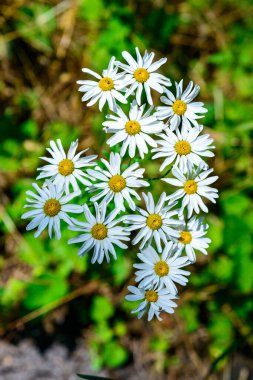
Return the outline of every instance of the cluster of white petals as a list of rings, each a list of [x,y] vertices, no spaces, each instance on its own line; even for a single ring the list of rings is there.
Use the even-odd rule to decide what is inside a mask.
[[[183,269],[196,261],[196,253],[200,252],[206,255],[211,240],[206,237],[208,226],[200,214],[209,212],[206,202],[215,203],[218,196],[218,190],[210,186],[217,180],[218,176],[209,176],[213,171],[204,159],[214,156],[213,139],[207,134],[203,134],[203,126],[197,122],[207,111],[203,103],[195,100],[201,88],[192,82],[183,90],[183,80],[174,84],[174,91],[167,88],[173,85],[171,80],[157,71],[168,59],[155,60],[155,54],[146,52],[143,57],[137,47],[135,57],[125,50],[122,54],[124,62],[119,61],[112,57],[107,68],[101,75],[85,67],[82,71],[93,76],[95,80],[86,79],[76,82],[81,85],[79,89],[83,94],[82,101],[91,106],[98,102],[100,112],[107,103],[110,113],[102,124],[104,133],[111,134],[106,144],[113,149],[108,155],[97,160],[97,155],[87,155],[87,149],[78,151],[78,141],[71,142],[68,152],[64,150],[61,140],[50,141],[50,147],[46,149],[51,156],[41,157],[47,164],[39,168],[38,180],[44,179],[42,186],[32,184],[37,193],[29,190],[26,207],[32,208],[21,217],[32,219],[27,226],[27,230],[36,229],[34,237],[38,237],[46,228],[51,239],[53,232],[58,240],[61,236],[61,222],[67,223],[69,230],[80,233],[70,239],[68,243],[80,244],[78,254],[82,256],[87,254],[91,255],[92,264],[117,259],[117,254],[124,249],[127,254],[138,245],[138,262],[134,263],[136,286],[128,286],[129,294],[125,297],[129,301],[139,301],[138,305],[133,311],[140,319],[146,312],[149,322],[154,316],[160,321],[162,312],[172,314],[177,304],[173,301],[178,299],[178,286],[183,286],[187,284],[190,271]],[[141,167],[141,160],[147,164],[150,159],[159,160],[160,172],[166,171],[163,175],[157,173],[156,178],[144,178],[145,168]],[[157,199],[150,191],[144,192],[150,185],[152,180],[154,185],[160,183],[163,191]],[[163,105],[154,108],[154,92],[162,94],[160,99]],[[88,197],[88,203],[83,204],[82,195]],[[75,218],[68,214],[81,214]]]

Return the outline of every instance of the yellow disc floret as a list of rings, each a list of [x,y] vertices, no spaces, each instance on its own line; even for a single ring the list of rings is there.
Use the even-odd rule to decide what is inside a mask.
[[[121,192],[126,186],[126,181],[124,177],[120,175],[115,175],[111,177],[108,183],[109,186],[112,191],[118,193],[116,192]]]
[[[114,87],[114,82],[111,78],[107,77],[105,77],[101,79],[98,84],[102,91],[109,91],[113,89]]]
[[[53,199],[48,199],[45,203],[43,207],[43,209],[46,215],[52,217],[56,216],[60,211],[61,209],[61,205],[59,201],[55,199],[51,198]]]
[[[147,219],[146,223],[149,228],[153,230],[155,230],[159,229],[162,225],[162,219],[160,215],[158,214],[150,214]]]
[[[168,266],[167,262],[160,260],[162,261],[158,261],[154,266],[154,270],[156,274],[160,277],[162,277],[168,275],[169,271],[169,264]]]
[[[197,192],[198,186],[196,181],[194,180],[187,180],[184,185],[184,189],[185,193],[188,193],[186,194],[191,195]]]
[[[183,101],[178,99],[173,103],[172,108],[175,114],[180,115],[178,116],[184,115],[184,112],[185,114],[187,108],[187,104]]]
[[[191,151],[191,146],[189,142],[184,140],[181,140],[176,143],[174,147],[176,152],[180,155],[188,155]]]
[[[179,242],[183,244],[189,244],[192,240],[192,236],[190,232],[188,231],[181,231],[180,233],[180,237],[178,239]]]
[[[141,126],[139,122],[134,120],[129,120],[125,125],[125,131],[130,135],[134,135],[138,134],[141,130]]]
[[[71,159],[63,159],[58,165],[58,171],[61,175],[66,176],[71,175],[74,170],[75,169],[74,164]]]
[[[149,302],[156,302],[158,299],[158,295],[156,291],[153,290],[149,290],[145,292],[145,299]]]
[[[143,83],[147,81],[149,79],[150,75],[148,71],[146,69],[142,68],[137,68],[139,69],[136,69],[134,73],[134,77],[138,82]]]
[[[108,231],[107,227],[103,224],[96,224],[92,227],[91,232],[91,234],[94,239],[98,240],[102,240],[106,238],[108,233]]]

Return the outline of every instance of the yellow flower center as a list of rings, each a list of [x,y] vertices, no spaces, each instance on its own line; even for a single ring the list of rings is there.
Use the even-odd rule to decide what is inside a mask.
[[[154,270],[157,275],[161,277],[168,275],[169,271],[169,266],[166,262],[161,260],[162,261],[157,262],[154,267]]]
[[[180,155],[186,155],[190,153],[191,151],[191,147],[190,143],[184,140],[181,140],[176,143],[174,147],[176,152]]]
[[[114,82],[111,78],[107,77],[105,77],[101,79],[98,84],[102,91],[109,91],[113,89],[114,87]]]
[[[126,181],[123,176],[119,175],[113,175],[109,180],[108,184],[110,188],[113,192],[121,192],[126,186]]]
[[[128,121],[125,125],[125,131],[130,135],[135,135],[141,131],[141,128],[140,123],[134,120],[132,120]]]
[[[196,182],[194,181],[196,180],[187,180],[184,185],[184,191],[188,194],[190,195],[195,193],[197,192],[198,186]]]
[[[148,71],[146,69],[142,68],[137,68],[139,69],[136,69],[134,73],[134,77],[138,82],[143,83],[147,81],[149,79],[150,75]]]
[[[145,297],[148,302],[156,302],[158,299],[158,295],[156,291],[152,290],[149,290],[145,292]]]
[[[146,223],[149,228],[153,230],[155,230],[159,229],[162,225],[162,219],[160,215],[158,214],[150,214],[147,219]]]
[[[178,239],[179,242],[183,244],[189,244],[192,240],[192,236],[190,232],[188,231],[181,231],[180,233],[180,237]]]
[[[59,201],[55,199],[51,198],[53,199],[48,199],[45,203],[43,208],[46,215],[52,217],[56,216],[60,211],[61,209],[61,205]]]
[[[180,115],[180,116],[184,114],[185,113],[187,108],[187,104],[184,101],[177,99],[172,106],[172,108],[175,114]]]
[[[92,227],[91,232],[91,234],[94,239],[98,240],[102,240],[106,238],[108,233],[108,231],[107,227],[103,224],[96,224]]]
[[[66,176],[71,175],[74,170],[75,169],[74,164],[71,159],[63,159],[58,165],[58,171],[61,175]]]

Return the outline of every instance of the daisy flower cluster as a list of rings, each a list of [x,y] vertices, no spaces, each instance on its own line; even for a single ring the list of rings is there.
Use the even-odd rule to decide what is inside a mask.
[[[117,259],[117,251],[125,250],[127,256],[131,247],[137,246],[136,262],[134,264],[136,286],[128,286],[129,293],[125,299],[137,302],[137,306],[133,311],[140,319],[146,312],[149,322],[154,316],[161,321],[161,312],[173,313],[178,299],[178,285],[186,286],[190,272],[185,268],[196,261],[196,251],[206,255],[211,240],[206,237],[208,226],[201,215],[208,212],[207,202],[215,203],[219,192],[211,186],[218,177],[210,176],[213,171],[208,165],[206,158],[214,156],[212,138],[203,132],[203,126],[198,122],[207,111],[203,103],[195,100],[201,88],[190,81],[184,90],[183,80],[174,83],[168,78],[157,71],[166,61],[166,57],[155,61],[155,54],[146,52],[143,56],[136,47],[136,57],[125,51],[122,54],[124,61],[118,61],[112,57],[107,68],[100,75],[86,67],[82,71],[94,79],[78,80],[79,91],[83,93],[82,101],[91,106],[98,102],[100,112],[106,104],[109,111],[101,129],[109,137],[107,143],[109,150],[107,158],[88,154],[87,149],[78,151],[78,141],[71,142],[68,152],[64,150],[61,140],[51,141],[47,150],[49,154],[40,158],[47,163],[37,169],[39,173],[37,180],[44,180],[41,186],[33,184],[34,191],[27,191],[28,198],[25,207],[31,209],[21,217],[32,219],[27,226],[27,230],[36,229],[35,238],[47,229],[50,238],[61,239],[61,223],[66,223],[71,231],[79,233],[69,240],[68,244],[79,244],[79,256],[90,254],[92,264]],[[160,171],[155,178],[150,179],[144,176],[145,168],[149,160],[158,160]],[[148,189],[152,183],[154,185],[162,181],[164,191],[156,199]],[[161,106],[154,106],[154,102],[159,98],[160,93]],[[81,201],[88,194],[88,202]]]

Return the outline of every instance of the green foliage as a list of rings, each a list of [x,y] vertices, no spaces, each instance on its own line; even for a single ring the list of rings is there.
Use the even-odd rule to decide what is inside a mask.
[[[108,319],[114,315],[114,309],[110,310],[111,306],[105,298],[96,296],[96,299],[91,308],[91,317],[95,313],[96,324],[93,330],[90,349],[93,370],[99,370],[105,365],[111,368],[115,368],[119,367],[125,363],[129,356],[128,351],[124,348],[120,342],[121,337],[124,337],[127,332],[125,322],[119,320],[114,323]],[[103,318],[98,318],[97,313],[106,314]],[[109,308],[110,313],[107,312]]]
[[[47,5],[35,3],[27,6],[21,7],[19,10],[19,17],[16,23],[16,27],[23,38],[29,43],[37,49],[43,51],[48,51],[51,47],[51,37],[56,28],[56,21],[54,15],[54,10]]]
[[[166,337],[154,337],[150,342],[150,347],[152,351],[161,352],[165,352],[169,349],[170,343],[169,339]]]
[[[91,310],[91,317],[94,321],[99,322],[103,321],[109,318],[113,315],[114,309],[113,311],[113,306],[109,300],[105,297],[101,296],[95,296],[92,303]]]
[[[129,257],[127,257],[127,253],[124,252],[126,251],[120,250],[118,248],[117,260],[112,262],[111,267],[112,274],[113,278],[113,281],[115,285],[119,285],[124,284],[124,283],[127,279],[129,275],[129,273],[132,269],[132,266],[131,261]]]
[[[128,357],[128,353],[126,349],[116,342],[115,341],[111,341],[105,346],[103,354],[103,358],[105,363],[111,368],[115,368],[119,367],[125,363]]]
[[[80,2],[79,13],[79,17],[90,22],[93,22],[99,20],[103,15],[104,9],[104,5],[102,0],[95,0],[91,2],[88,2],[84,1]]]
[[[196,303],[195,305],[184,305],[180,308],[179,312],[182,317],[184,321],[186,330],[190,333],[194,331],[196,331],[199,326],[198,315],[198,311]]]
[[[24,306],[29,310],[33,310],[41,307],[64,296],[67,292],[68,288],[68,284],[66,282],[62,277],[58,276],[53,273],[48,272],[36,278],[36,279],[33,283],[29,283],[26,290],[26,297],[24,301]]]
[[[25,286],[25,284],[21,281],[14,278],[8,281],[7,285],[3,288],[2,287],[2,292],[0,293],[0,297],[1,303],[3,306],[11,308],[17,301],[19,299],[24,296],[23,295]]]
[[[250,210],[250,202],[248,198],[243,195],[224,193],[224,197],[222,201],[222,205],[224,209],[224,218],[225,226],[224,233],[225,237],[224,240],[228,255],[233,259],[235,275],[235,283],[242,292],[246,292],[252,289],[253,283],[252,272],[253,268],[252,255],[252,224],[248,224],[248,218],[242,218],[243,215],[249,211],[252,216],[252,210]]]
[[[213,340],[209,348],[212,356],[215,357],[219,356],[224,350],[224,347],[228,347],[231,343],[233,338],[233,328],[231,322],[228,317],[224,316],[223,314],[217,313],[218,314],[213,314],[210,325],[209,326],[209,331],[211,335],[213,338]]]
[[[69,146],[69,141],[72,141],[79,137],[79,132],[77,128],[74,128],[66,123],[62,121],[53,121],[55,122],[51,122],[46,125],[45,126],[43,130],[43,138],[47,141],[51,139],[55,139],[55,135],[56,137],[62,140],[64,148]]]

